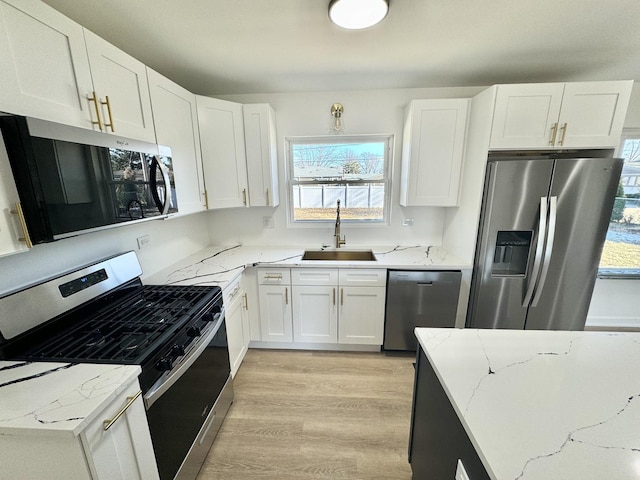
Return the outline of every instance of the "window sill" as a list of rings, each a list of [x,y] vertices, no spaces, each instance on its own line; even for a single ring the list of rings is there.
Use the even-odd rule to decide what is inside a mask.
[[[640,280],[640,269],[601,269],[598,271],[597,278],[600,279],[613,279],[636,280]]]

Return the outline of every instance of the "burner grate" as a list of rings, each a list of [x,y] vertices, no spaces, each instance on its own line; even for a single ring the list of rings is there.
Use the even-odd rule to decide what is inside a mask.
[[[210,287],[190,286],[145,285],[114,303],[97,310],[63,331],[22,355],[31,359],[54,361],[82,361],[139,363],[142,357],[170,340],[171,334],[206,306],[219,290]]]

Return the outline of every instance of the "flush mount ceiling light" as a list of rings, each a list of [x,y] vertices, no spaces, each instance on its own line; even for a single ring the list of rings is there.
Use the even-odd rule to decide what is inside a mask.
[[[388,12],[389,4],[388,0],[331,0],[329,7],[329,16],[332,22],[341,27],[347,29],[362,29],[373,26],[385,18]]]

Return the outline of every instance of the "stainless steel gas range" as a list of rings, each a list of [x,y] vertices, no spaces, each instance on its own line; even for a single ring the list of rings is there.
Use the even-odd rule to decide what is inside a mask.
[[[226,334],[225,314],[220,287],[190,286],[143,285],[140,278],[142,271],[135,252],[127,252],[95,263],[0,298],[0,359],[15,360],[80,363],[138,364],[142,369],[140,380],[154,449],[161,479],[195,479],[233,400],[233,391]]]

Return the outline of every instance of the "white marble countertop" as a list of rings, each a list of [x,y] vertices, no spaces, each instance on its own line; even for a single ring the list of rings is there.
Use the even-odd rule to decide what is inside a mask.
[[[299,246],[285,246],[279,247],[234,245],[236,246],[213,246],[206,248],[159,272],[143,278],[145,284],[210,285],[218,285],[223,288],[240,274],[248,266],[272,267],[377,268],[453,270],[470,269],[471,265],[463,263],[440,247],[418,246],[393,246],[361,248],[344,248],[340,250],[373,250],[377,261],[318,261],[300,260],[306,248]]]
[[[132,366],[38,362],[0,361],[0,435],[20,434],[22,435],[65,434],[77,436],[99,413],[137,378],[141,371],[140,367],[136,365]]]
[[[530,331],[417,328],[416,335],[488,472],[496,480],[535,480],[568,479],[592,480],[613,479],[640,479],[640,333]]]

